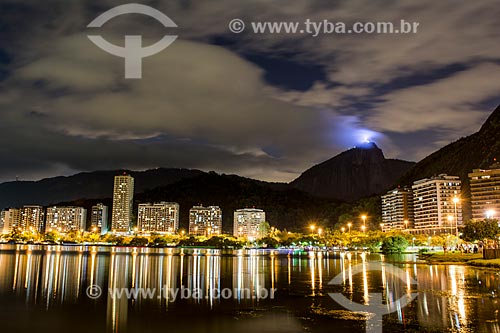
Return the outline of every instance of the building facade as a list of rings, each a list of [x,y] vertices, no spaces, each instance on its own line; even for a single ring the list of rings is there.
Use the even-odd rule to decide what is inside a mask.
[[[126,233],[130,232],[132,220],[132,211],[134,188],[134,178],[129,175],[123,175],[114,177],[114,182],[112,215],[111,228],[112,232],[119,233]]]
[[[248,208],[243,209],[239,209],[234,212],[233,229],[233,235],[236,237],[245,237],[251,240],[255,240],[255,239],[260,237],[260,227],[262,223],[266,221],[266,216],[264,211],[260,209]]]
[[[179,229],[179,204],[168,202],[161,202],[152,204],[150,203],[139,204],[138,209],[137,224],[138,232],[143,233],[160,233],[173,234]]]
[[[46,217],[46,232],[55,231],[63,233],[67,233],[73,231],[82,231],[86,229],[87,210],[85,208],[72,206],[66,207],[59,207],[56,206],[47,208]]]
[[[414,218],[413,195],[413,191],[408,188],[398,188],[387,192],[388,193],[382,196],[382,226],[381,224],[382,231],[397,230],[401,230],[414,228]]]
[[[199,206],[195,206],[190,209],[189,222],[189,234],[194,235],[203,235],[207,236],[221,234],[222,232],[222,213],[221,209],[217,206],[211,206],[207,207]]]
[[[13,232],[16,228],[19,228],[21,219],[21,214],[20,209],[16,208],[9,208],[11,209],[4,210],[2,215],[3,219],[3,228],[2,232],[6,234]]]
[[[473,172],[469,174],[471,193],[472,219],[476,220],[481,220],[487,218],[500,218],[500,163],[496,163],[486,170],[478,169],[474,169]]]
[[[416,181],[412,187],[414,195],[414,225],[415,229],[429,230],[434,229],[446,229],[449,233],[454,233],[458,226],[462,225],[462,207],[460,198],[461,192],[461,182],[459,177],[455,176],[449,176],[445,174]]]
[[[9,232],[4,232],[5,220],[6,212],[7,212],[6,210],[2,210],[0,213],[0,233],[7,233]]]
[[[92,206],[91,217],[91,231],[94,232],[99,233],[103,235],[108,232],[108,206],[101,203]]]
[[[27,205],[20,209],[20,219],[19,228],[24,231],[40,232],[44,232],[44,209],[42,206],[34,205]]]

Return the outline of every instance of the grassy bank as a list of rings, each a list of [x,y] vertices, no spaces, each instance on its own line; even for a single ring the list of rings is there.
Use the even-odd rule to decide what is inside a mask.
[[[481,267],[500,268],[500,259],[487,259],[489,260],[483,259],[475,259],[477,260],[472,260],[468,262],[469,265]]]
[[[435,253],[429,253],[419,254],[419,258],[429,263],[434,264],[461,264],[479,267],[500,268],[500,259],[483,259],[482,254],[462,254],[458,252],[452,253],[449,252],[445,254],[442,252]]]
[[[451,264],[462,263],[467,264],[475,260],[482,260],[483,257],[482,254],[469,254],[457,252],[449,252],[445,253],[441,252],[436,252],[434,253],[427,253],[419,254],[419,258],[428,262],[428,263],[443,264]]]

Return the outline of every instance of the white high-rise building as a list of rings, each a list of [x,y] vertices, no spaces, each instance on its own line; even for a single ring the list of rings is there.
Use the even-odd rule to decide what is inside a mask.
[[[173,234],[179,229],[179,204],[168,202],[161,202],[152,204],[150,203],[139,204],[138,209],[137,224],[138,232],[143,233],[164,233]]]
[[[132,219],[132,211],[134,188],[134,178],[129,175],[123,175],[119,176],[115,176],[114,180],[113,203],[112,212],[111,231],[117,233],[126,233],[130,232]]]
[[[397,188],[387,192],[386,194],[382,196],[382,231],[386,231],[398,229],[400,230],[414,228],[414,218],[413,195],[412,190],[407,188]]]
[[[431,229],[435,228],[446,229],[451,233],[455,232],[458,226],[462,225],[462,207],[460,198],[461,192],[461,182],[459,177],[455,176],[449,176],[445,174],[440,174],[439,176],[415,181],[412,187],[414,195],[414,222],[415,229]]]
[[[262,223],[266,221],[266,216],[264,211],[260,209],[250,208],[243,209],[239,209],[234,212],[233,235],[237,237],[245,237],[252,240],[260,237],[260,231],[259,229]]]
[[[199,206],[195,206],[190,209],[189,222],[189,234],[194,235],[203,235],[207,236],[221,234],[222,232],[222,213],[221,209],[217,206],[211,206],[207,207]]]
[[[106,234],[108,231],[108,206],[101,203],[92,206],[91,217],[91,231],[102,234]]]
[[[481,220],[487,218],[491,218],[500,219],[500,163],[496,163],[486,170],[480,169],[476,169],[471,173],[469,173],[471,192],[472,218],[476,220]]]
[[[5,232],[4,232],[4,228],[6,220],[6,215],[7,211],[6,210],[2,210],[0,213],[0,232],[3,233],[7,233]]]
[[[43,232],[44,228],[44,209],[42,206],[34,205],[26,205],[20,209],[20,221],[19,226],[22,230],[26,231],[39,232]]]
[[[20,209],[15,208],[12,208],[2,211],[2,220],[3,227],[0,231],[1,232],[5,234],[8,234],[14,231],[15,229],[20,227],[21,215]]]
[[[87,214],[87,210],[81,207],[75,207],[71,206],[67,207],[57,207],[55,206],[47,208],[46,217],[46,232],[57,231],[63,233],[68,233],[66,232],[85,230]]]

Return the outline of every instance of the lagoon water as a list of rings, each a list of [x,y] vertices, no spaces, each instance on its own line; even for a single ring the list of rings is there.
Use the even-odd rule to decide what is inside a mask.
[[[205,249],[164,249],[75,246],[0,245],[0,323],[2,332],[94,332],[125,332],[132,333],[155,332],[257,333],[278,332],[365,332],[365,321],[370,314],[350,312],[334,301],[329,293],[341,294],[348,300],[371,308],[376,300],[375,295],[382,295],[385,308],[393,312],[384,316],[381,323],[384,332],[500,332],[500,276],[498,270],[452,265],[430,265],[419,262],[416,255],[384,256],[377,254],[326,252],[299,252],[258,250],[228,251]],[[129,300],[123,292],[120,298],[115,292],[128,289],[148,292]],[[397,300],[413,294],[417,297],[406,307]],[[335,276],[341,284],[328,284]]]

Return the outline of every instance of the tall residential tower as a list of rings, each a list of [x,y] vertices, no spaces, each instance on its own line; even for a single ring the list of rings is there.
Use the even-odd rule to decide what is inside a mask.
[[[108,231],[108,206],[101,203],[92,206],[91,217],[91,231],[102,234],[106,234]]]
[[[127,233],[131,230],[133,197],[134,191],[134,179],[131,175],[126,175],[115,176],[114,181],[113,201],[112,212],[111,231],[117,233]]]
[[[472,173],[469,173],[471,192],[472,218],[476,220],[481,220],[485,218],[494,218],[498,219],[500,216],[500,163],[496,163],[486,170],[480,169],[474,169]]]
[[[70,206],[66,207],[57,207],[55,206],[47,208],[46,219],[46,232],[56,230],[60,232],[65,233],[73,231],[81,231],[85,230],[86,224],[87,212],[86,208]]]
[[[462,209],[460,197],[461,193],[461,182],[459,177],[455,176],[449,176],[445,174],[441,174],[438,176],[415,181],[412,187],[414,195],[414,203],[415,225],[415,229],[441,229],[450,231],[457,230],[462,223]]]
[[[413,195],[412,190],[408,188],[396,188],[396,189],[389,191],[384,195],[382,197],[382,230],[387,231],[396,229],[400,230],[414,228],[414,218]]]
[[[163,233],[172,234],[176,232],[179,227],[179,204],[168,202],[161,202],[152,204],[150,203],[139,204],[138,208],[137,225],[138,232],[143,233]]]
[[[221,209],[217,206],[204,207],[202,206],[195,206],[190,209],[189,222],[189,234],[194,235],[203,235],[207,236],[221,234],[222,232],[222,213]]]
[[[20,210],[20,222],[19,226],[22,230],[26,231],[39,232],[43,232],[44,228],[44,209],[42,206],[34,205],[25,205]]]
[[[251,240],[261,237],[259,229],[262,223],[266,221],[266,216],[264,211],[260,209],[250,208],[243,209],[239,209],[234,212],[234,216],[233,235],[237,237],[245,237]]]

